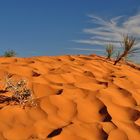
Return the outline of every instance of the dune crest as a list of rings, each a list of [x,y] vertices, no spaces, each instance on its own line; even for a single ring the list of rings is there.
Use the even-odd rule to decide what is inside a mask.
[[[107,60],[103,57],[92,55],[87,56],[83,55],[71,56],[73,55],[67,55],[65,56],[47,57],[47,56],[27,58],[0,58],[0,136],[0,140],[48,140],[46,139],[55,140],[140,140],[140,85],[139,87],[140,79],[140,71],[124,64],[113,65],[113,62]],[[7,98],[11,94],[4,89],[5,82],[4,79],[7,74],[11,74],[12,79],[24,79],[28,80],[28,86],[31,90],[34,96],[35,101],[39,104],[33,108],[32,106],[23,108],[20,105],[11,103]]]

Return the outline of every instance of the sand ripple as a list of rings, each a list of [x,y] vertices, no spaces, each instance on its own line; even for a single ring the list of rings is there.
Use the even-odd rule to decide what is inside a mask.
[[[140,71],[123,64],[116,66],[112,65],[111,62],[107,62],[104,58],[93,55],[89,56],[80,55],[78,56],[74,56],[66,55],[68,56],[48,57],[18,58],[0,58],[0,102],[0,140],[48,140],[46,139],[55,140],[140,140],[140,85],[139,87],[140,79]],[[29,85],[38,103],[38,107],[25,107],[24,109],[18,105],[12,105],[7,103],[3,103],[2,100],[9,94],[3,90],[4,78],[7,73],[11,73],[14,79],[26,78],[29,82]]]

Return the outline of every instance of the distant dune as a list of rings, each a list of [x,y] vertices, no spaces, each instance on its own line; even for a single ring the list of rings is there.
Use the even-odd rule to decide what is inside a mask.
[[[9,58],[1,57],[0,60],[0,134],[0,140],[140,140],[140,71],[125,64],[118,64],[114,67],[113,62],[107,60],[103,57],[92,55],[87,56],[85,55],[65,55],[67,56],[47,57],[47,56],[27,58]],[[4,83],[5,74],[11,74],[13,80],[16,79],[26,79],[28,82],[28,86],[31,90],[38,105],[34,107],[26,107],[24,108],[19,105],[15,105],[10,101],[5,101],[3,99],[11,95],[5,90]]]

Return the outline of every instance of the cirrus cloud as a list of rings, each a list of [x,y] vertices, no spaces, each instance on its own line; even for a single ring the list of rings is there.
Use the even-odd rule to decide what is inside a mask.
[[[83,32],[89,35],[91,35],[92,36],[86,39],[83,39],[75,40],[75,42],[84,44],[95,45],[104,46],[109,43],[111,43],[118,47],[119,47],[122,39],[122,36],[127,34],[130,35],[134,36],[137,40],[137,41],[136,47],[140,47],[140,42],[139,44],[138,40],[140,40],[140,13],[136,13],[138,14],[131,16],[127,18],[125,16],[121,16],[115,17],[109,20],[104,20],[104,19],[93,15],[89,15],[89,19],[90,18],[92,23],[97,26],[90,28],[83,29]]]

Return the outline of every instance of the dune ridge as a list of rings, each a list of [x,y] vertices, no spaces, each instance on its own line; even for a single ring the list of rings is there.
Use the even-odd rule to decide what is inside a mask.
[[[0,140],[48,140],[46,139],[55,140],[140,140],[140,71],[125,64],[119,64],[114,66],[112,61],[108,61],[103,57],[92,55],[67,55],[63,56],[46,56],[27,58],[7,58],[1,57],[0,60],[0,134]],[[7,74],[11,74],[13,79],[24,79],[28,80],[28,86],[32,91],[35,99],[38,104],[36,107],[27,107],[23,108],[18,105],[14,105],[9,102],[3,102],[3,97],[9,95],[4,88],[4,79]]]

